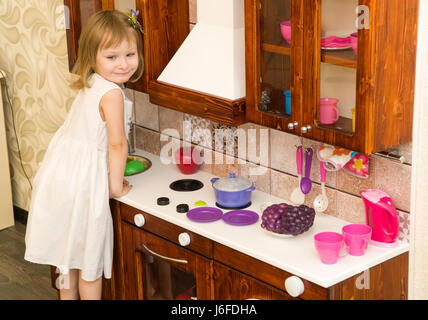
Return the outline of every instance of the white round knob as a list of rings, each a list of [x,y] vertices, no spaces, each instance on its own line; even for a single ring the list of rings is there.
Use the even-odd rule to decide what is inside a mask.
[[[285,288],[288,294],[293,297],[297,297],[301,295],[304,291],[304,284],[302,280],[299,277],[295,276],[289,276],[285,281]]]
[[[141,214],[136,214],[134,217],[134,222],[136,226],[141,227],[145,224],[145,219],[143,215]]]
[[[190,240],[190,235],[188,233],[184,232],[182,233],[180,233],[178,237],[178,240],[181,246],[186,246],[190,244],[191,238]]]

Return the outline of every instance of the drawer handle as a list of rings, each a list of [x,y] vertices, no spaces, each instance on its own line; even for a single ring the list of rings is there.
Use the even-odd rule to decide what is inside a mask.
[[[189,245],[191,241],[190,236],[187,232],[184,232],[179,234],[178,238],[180,245],[184,247],[184,246],[188,246]]]
[[[144,226],[145,222],[145,219],[143,215],[141,214],[136,214],[134,217],[134,222],[136,226],[140,227]]]
[[[166,260],[182,264],[186,264],[189,262],[186,260],[184,260],[167,257],[159,254],[151,250],[142,242],[142,245],[146,251],[155,256]]]
[[[299,277],[295,276],[289,276],[285,281],[285,288],[288,294],[293,297],[297,297],[303,294],[305,287],[303,282]]]

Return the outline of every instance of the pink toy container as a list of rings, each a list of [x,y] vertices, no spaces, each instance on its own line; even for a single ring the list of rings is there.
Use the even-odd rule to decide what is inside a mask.
[[[368,245],[371,235],[372,229],[370,226],[362,224],[350,224],[342,227],[342,232],[347,249],[349,254],[353,256],[360,256],[364,255],[366,249],[367,249]]]
[[[357,53],[358,43],[358,32],[357,32],[350,34],[351,44],[354,51],[355,52]]]
[[[284,39],[290,44],[291,44],[291,21],[284,21],[280,23],[281,33]]]
[[[320,115],[319,119],[321,124],[334,124],[339,118],[339,112],[337,106],[337,102],[338,104],[339,100],[334,98],[321,98],[320,101]]]
[[[391,197],[382,190],[374,189],[370,189],[366,190],[362,190],[360,194],[364,202],[366,211],[366,219],[367,225],[371,227],[372,231],[370,244],[381,246],[386,246],[388,247],[397,245],[399,243],[395,240],[398,237],[399,227],[398,215]]]
[[[318,253],[323,264],[333,264],[337,263],[339,257],[344,257],[340,255],[340,253],[344,245],[344,239],[342,235],[338,233],[334,232],[321,232],[314,236],[315,247]]]

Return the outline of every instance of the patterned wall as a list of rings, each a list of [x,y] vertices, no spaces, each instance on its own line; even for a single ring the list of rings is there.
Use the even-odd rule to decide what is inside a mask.
[[[55,132],[63,122],[76,93],[68,87],[69,76],[63,0],[0,0],[0,69],[6,70],[12,109],[7,103],[5,111],[11,170],[14,204],[23,209],[28,210],[31,194],[30,184],[24,173],[32,180],[49,142]],[[19,142],[23,167],[21,165],[17,142]],[[14,129],[15,124],[16,136]]]

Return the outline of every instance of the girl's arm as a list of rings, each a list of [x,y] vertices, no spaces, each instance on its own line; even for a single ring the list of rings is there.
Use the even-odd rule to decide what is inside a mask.
[[[109,185],[110,197],[121,197],[128,193],[132,186],[124,183],[124,174],[128,151],[128,146],[125,134],[124,121],[124,106],[123,95],[120,89],[115,89],[106,93],[102,98],[100,102],[100,111],[103,119],[106,123],[108,138],[108,152],[109,174]]]

